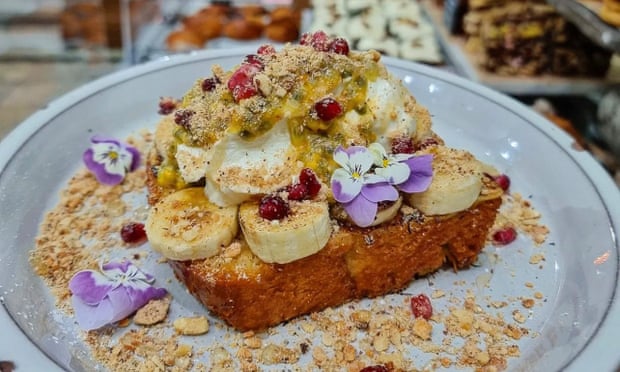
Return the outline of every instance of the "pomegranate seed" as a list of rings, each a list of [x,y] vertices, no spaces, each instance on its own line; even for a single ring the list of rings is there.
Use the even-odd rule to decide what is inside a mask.
[[[280,197],[276,195],[267,195],[262,198],[259,205],[259,215],[263,218],[270,220],[277,220],[281,219],[285,217],[289,214],[290,210],[288,203]]]
[[[203,92],[208,92],[213,91],[220,82],[218,78],[214,77],[210,77],[212,78],[207,78],[203,80],[201,87],[202,87]]]
[[[313,197],[317,195],[321,188],[321,185],[315,173],[312,169],[308,168],[304,168],[300,173],[300,183],[304,184],[308,188],[308,196]]]
[[[438,141],[434,138],[432,137],[428,137],[430,138],[427,138],[422,141],[414,146],[415,150],[416,151],[424,149],[428,147],[438,145]]]
[[[183,110],[179,110],[175,112],[175,117],[174,119],[175,123],[187,129],[188,129],[190,120],[193,115],[194,115],[194,110],[185,109]]]
[[[315,50],[320,51],[324,51],[322,52],[328,51],[329,45],[329,40],[328,36],[325,32],[321,31],[316,31],[312,36],[312,38],[310,44]]]
[[[516,230],[512,227],[506,227],[504,228],[499,230],[494,233],[492,237],[493,238],[493,242],[497,245],[506,245],[512,242],[516,239],[517,235],[517,234]]]
[[[234,87],[232,92],[234,97],[235,101],[239,101],[244,99],[249,98],[257,94],[257,90],[254,86],[247,84],[243,85],[238,85]]]
[[[177,100],[174,99],[169,97],[161,97],[159,103],[159,108],[158,113],[162,115],[167,115],[174,111],[176,108],[177,104]]]
[[[342,106],[334,99],[330,97],[326,97],[315,103],[314,108],[317,115],[321,120],[325,121],[329,121],[341,115],[343,111]]]
[[[399,137],[392,140],[392,144],[391,149],[392,154],[400,154],[398,153],[412,154],[414,151],[414,147],[412,139],[408,137]]]
[[[309,196],[309,192],[308,187],[306,184],[302,183],[297,183],[292,185],[287,188],[288,192],[288,199],[291,200],[302,200],[308,197]]]
[[[389,372],[389,369],[383,365],[375,365],[373,366],[367,366],[360,370],[360,372]]]
[[[258,55],[252,54],[245,56],[244,63],[247,64],[251,65],[255,67],[259,70],[261,70],[265,67],[263,62]]]
[[[257,51],[257,54],[262,55],[266,55],[273,54],[276,52],[275,47],[269,44],[264,44],[259,47]]]
[[[311,45],[312,38],[313,34],[308,32],[302,34],[300,40],[300,45]]]
[[[428,320],[432,315],[432,306],[429,298],[424,294],[420,294],[411,298],[411,306],[413,314],[415,318],[421,317]]]
[[[241,66],[232,75],[227,84],[228,89],[232,92],[235,101],[239,101],[256,95],[258,91],[253,81],[253,77],[259,70],[259,68],[253,64],[248,63]]]
[[[122,226],[120,233],[122,239],[125,243],[132,244],[138,244],[147,241],[147,236],[144,227],[144,223],[131,222]]]
[[[503,174],[502,174],[495,177],[493,177],[494,181],[502,188],[502,190],[506,191],[509,189],[510,185],[510,179],[507,175]]]
[[[335,38],[329,45],[328,50],[335,53],[344,55],[348,55],[350,50],[348,42],[343,38]]]

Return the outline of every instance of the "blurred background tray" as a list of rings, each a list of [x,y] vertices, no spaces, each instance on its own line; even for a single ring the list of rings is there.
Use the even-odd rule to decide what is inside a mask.
[[[617,27],[608,24],[601,19],[598,14],[602,5],[601,1],[583,0],[579,1],[573,0],[547,0],[547,2],[555,7],[557,11],[571,21],[587,36],[601,46],[607,48],[616,52],[620,52],[620,32]]]
[[[540,76],[502,76],[487,72],[477,66],[476,57],[465,49],[465,38],[460,35],[451,35],[444,24],[443,19],[443,9],[431,0],[423,0],[422,5],[432,22],[445,53],[455,71],[462,76],[508,94],[515,95],[592,95],[614,86],[620,85],[620,60],[614,56],[612,60],[612,65],[606,77],[602,78],[574,78],[544,75]]]

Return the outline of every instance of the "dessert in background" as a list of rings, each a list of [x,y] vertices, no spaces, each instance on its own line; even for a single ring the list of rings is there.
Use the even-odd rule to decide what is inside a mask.
[[[603,20],[611,25],[618,27],[620,26],[620,1],[616,0],[603,0],[603,4],[599,11],[599,15]]]
[[[476,56],[478,64],[487,71],[502,75],[525,75],[529,76],[547,74],[566,76],[603,77],[607,72],[612,53],[595,44],[580,32],[577,27],[556,12],[553,7],[542,0],[515,1],[505,0],[486,1],[482,0],[470,0],[468,9],[463,20],[463,27],[467,40],[467,49]]]
[[[405,59],[433,64],[439,64],[443,62],[443,57],[436,39],[433,27],[424,17],[417,1],[397,0],[377,0],[373,1],[359,0],[313,0],[312,4],[313,10],[313,21],[310,31],[323,30],[332,36],[341,36],[349,40],[353,49],[365,50],[374,49],[386,55]]]
[[[173,51],[182,51],[203,48],[210,40],[221,37],[226,37],[236,40],[253,40],[265,37],[270,40],[281,43],[293,41],[298,39],[301,25],[301,15],[299,11],[288,7],[276,7],[270,10],[258,5],[245,5],[235,6],[223,4],[212,4],[201,9],[194,13],[183,18],[181,27],[171,32],[166,39],[166,47]]]

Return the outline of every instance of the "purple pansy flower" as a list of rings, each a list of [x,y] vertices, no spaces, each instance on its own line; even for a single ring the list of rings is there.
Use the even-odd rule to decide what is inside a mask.
[[[341,204],[354,223],[362,227],[370,226],[374,221],[378,208],[378,203],[384,201],[396,201],[400,195],[398,189],[407,192],[420,192],[426,190],[430,184],[432,175],[432,155],[416,156],[409,154],[394,154],[388,155],[384,148],[378,143],[373,143],[368,148],[361,146],[352,146],[346,149],[339,146],[334,153],[334,159],[342,168],[336,169],[332,175],[331,182],[332,191],[335,199]]]
[[[167,293],[166,289],[153,287],[154,277],[142,271],[132,263],[128,261],[122,262],[110,262],[101,266],[101,273],[91,270],[84,270],[75,274],[68,284],[72,294],[72,303],[78,324],[85,330],[93,330],[124,319],[153,299],[163,298]]]
[[[372,143],[368,148],[371,153],[374,157],[374,163],[376,167],[374,171],[377,174],[384,177],[391,185],[395,185],[400,190],[408,193],[421,192],[425,191],[430,185],[433,173],[432,164],[433,155],[420,155],[400,153],[394,154],[388,154],[384,148],[379,143]]]
[[[342,204],[347,213],[356,224],[363,227],[371,225],[376,215],[379,202],[388,200],[393,201],[398,199],[398,191],[388,183],[384,177],[375,174],[370,171],[374,163],[374,156],[364,146],[352,146],[346,149],[340,146],[334,151],[334,160],[343,167],[336,169],[332,175],[331,182],[332,191],[335,199]]]
[[[107,138],[100,136],[93,136],[91,139],[91,147],[84,152],[83,156],[83,160],[88,169],[93,172],[99,182],[108,185],[116,185],[122,182],[128,172],[134,171],[140,165],[140,153],[133,147],[112,138]]]

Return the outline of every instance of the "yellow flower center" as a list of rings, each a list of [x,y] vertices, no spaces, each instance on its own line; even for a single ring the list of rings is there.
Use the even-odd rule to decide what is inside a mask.
[[[111,151],[108,153],[108,157],[112,160],[116,160],[118,157],[118,153],[115,151]]]
[[[384,168],[386,168],[389,164],[389,160],[386,158],[384,158],[382,162]]]
[[[355,171],[352,173],[352,177],[355,179],[359,179],[361,176],[359,172]]]

